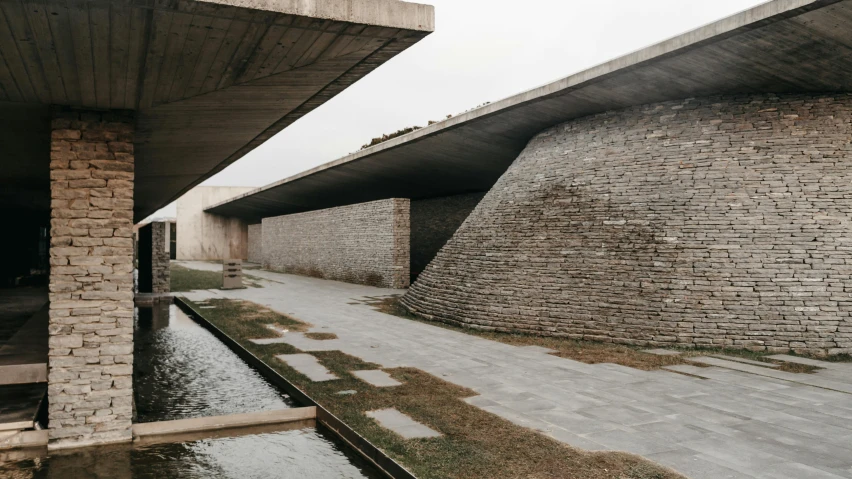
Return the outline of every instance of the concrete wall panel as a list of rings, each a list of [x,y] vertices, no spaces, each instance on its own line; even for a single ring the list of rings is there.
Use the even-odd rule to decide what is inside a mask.
[[[252,188],[238,187],[214,187],[202,186],[193,189],[179,199],[177,203],[177,260],[201,260],[248,259],[248,234],[245,222],[237,218],[230,218],[203,212],[205,207],[252,190]]]
[[[717,346],[838,353],[852,351],[852,249],[848,246],[852,224],[852,95],[728,96],[652,104],[588,117],[547,129],[536,136],[414,284],[402,301],[409,309],[424,317],[481,328],[646,345]]]

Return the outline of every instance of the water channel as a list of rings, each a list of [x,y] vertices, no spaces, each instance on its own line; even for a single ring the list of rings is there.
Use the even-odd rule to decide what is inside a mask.
[[[20,453],[0,455],[0,477],[12,479],[48,478],[66,479],[147,478],[259,478],[360,478],[377,479],[381,476],[362,460],[311,421],[306,424],[266,427],[234,432],[222,431],[214,437],[197,438],[185,437],[179,442],[144,445],[99,447],[49,455]],[[173,305],[162,304],[151,308],[139,308],[136,315],[134,371],[135,406],[136,422],[148,422],[278,409],[296,406],[286,394],[267,382],[216,338]]]

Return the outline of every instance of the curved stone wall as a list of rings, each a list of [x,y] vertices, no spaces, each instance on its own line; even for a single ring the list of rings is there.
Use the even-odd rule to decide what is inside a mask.
[[[649,345],[695,345],[843,352],[852,351],[852,144],[852,95],[764,95],[694,99],[643,106],[584,118],[538,133],[402,299],[405,306],[422,317],[480,328]]]

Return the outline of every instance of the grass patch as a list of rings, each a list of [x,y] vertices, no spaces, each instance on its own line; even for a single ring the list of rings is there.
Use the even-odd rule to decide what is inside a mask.
[[[281,335],[267,327],[267,325],[274,325],[284,330],[296,332],[304,332],[310,329],[312,325],[283,314],[278,313],[258,304],[247,301],[239,301],[227,299],[211,299],[206,302],[206,306],[214,306],[214,308],[201,310],[197,305],[193,305],[197,311],[203,311],[203,316],[213,322],[228,335],[234,338],[254,339],[279,337]],[[216,318],[215,322],[212,318]]]
[[[287,344],[257,345],[247,340],[275,335],[263,325],[270,323],[289,325],[296,320],[246,302],[234,303],[228,300],[211,300],[218,308],[200,310],[205,317],[369,440],[422,479],[516,479],[675,479],[681,476],[634,455],[616,452],[584,452],[507,421],[461,400],[477,394],[414,368],[398,368],[385,370],[404,385],[390,388],[374,387],[354,377],[350,371],[376,369],[380,367],[337,351],[311,352],[326,367],[341,379],[316,383],[276,359],[275,355],[302,352]],[[369,419],[364,412],[392,407],[444,434],[438,438],[406,440]],[[353,395],[338,395],[345,390],[358,391]]]
[[[170,287],[172,292],[183,292],[206,289],[221,289],[223,285],[223,272],[198,270],[189,268],[176,264],[171,264],[170,269]],[[258,288],[262,287],[258,282],[262,279],[257,277],[244,274],[243,281],[244,286],[249,287]],[[214,263],[212,260],[207,262]]]
[[[310,332],[303,334],[306,338],[314,340],[331,340],[338,339],[337,335],[333,333],[317,332]]]
[[[400,303],[398,297],[373,298],[367,303],[378,311],[404,318],[516,346],[540,346],[554,350],[554,355],[590,364],[612,363],[647,371],[660,369],[666,366],[685,364],[700,366],[700,364],[688,362],[686,358],[718,354],[771,363],[779,366],[777,370],[796,373],[812,373],[822,368],[773,360],[765,357],[777,353],[756,352],[747,350],[719,348],[666,348],[681,352],[676,356],[662,356],[643,352],[642,350],[651,348],[564,338],[484,331],[423,319],[407,311]]]
[[[183,292],[202,289],[221,289],[223,282],[223,274],[220,272],[204,271],[187,268],[173,263],[170,268],[170,286],[172,292]]]

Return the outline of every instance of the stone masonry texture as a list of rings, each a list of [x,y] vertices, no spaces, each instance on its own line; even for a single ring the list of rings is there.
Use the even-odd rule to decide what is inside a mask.
[[[161,294],[170,292],[170,257],[169,253],[166,249],[166,245],[169,240],[167,232],[170,225],[166,222],[155,222],[151,224],[152,230],[152,248],[153,252],[152,257],[152,293]]]
[[[353,205],[263,219],[262,228],[263,265],[265,269],[361,284],[393,288],[405,288],[409,283],[410,203],[408,199],[389,199]]]
[[[483,197],[484,193],[467,194],[411,201],[411,272],[412,280],[420,274],[456,231]]]
[[[139,292],[159,294],[170,293],[170,256],[166,248],[169,225],[167,222],[152,222],[139,229],[138,278]]]
[[[718,346],[763,350],[832,353],[852,352],[852,235],[852,144],[852,95],[765,95],[714,97],[648,105],[588,117],[550,128],[536,136],[405,295],[403,304],[418,315],[435,320],[487,329],[645,345]]]
[[[131,112],[97,112],[55,108],[52,119],[50,175],[51,183],[49,373],[48,379],[50,448],[131,441],[133,334],[133,241],[132,237],[134,158],[133,146],[134,118]]]
[[[247,258],[249,262],[261,264],[263,263],[262,244],[262,224],[255,224],[253,225],[248,225],[247,229],[248,235],[248,256]]]

